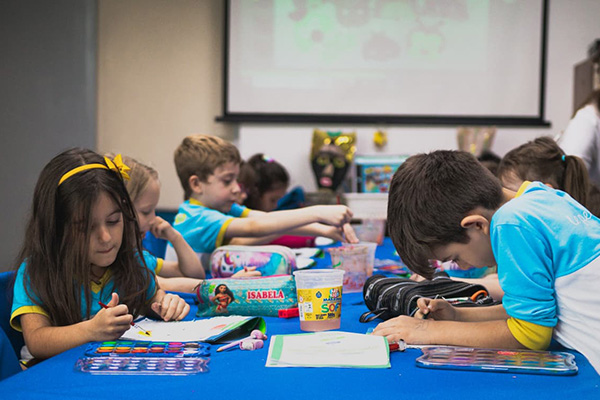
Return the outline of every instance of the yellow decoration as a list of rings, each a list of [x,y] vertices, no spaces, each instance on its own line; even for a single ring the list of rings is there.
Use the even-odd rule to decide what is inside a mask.
[[[383,148],[387,143],[387,132],[380,130],[375,131],[373,137],[373,142],[377,148]]]
[[[105,157],[105,161],[109,169],[121,174],[121,175],[124,179],[129,180],[130,178],[128,174],[128,173],[131,169],[125,164],[123,163],[121,154],[117,154],[112,162],[109,158]]]
[[[344,133],[340,131],[334,132],[329,132],[317,129],[314,129],[311,153],[311,159],[316,158],[321,148],[325,145],[333,144],[339,147],[343,152],[347,161],[352,163],[356,149],[356,132]]]

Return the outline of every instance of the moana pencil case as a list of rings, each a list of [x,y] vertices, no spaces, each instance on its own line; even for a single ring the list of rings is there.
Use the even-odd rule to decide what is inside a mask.
[[[213,278],[227,278],[246,267],[254,267],[261,272],[261,276],[286,275],[291,275],[296,268],[296,257],[292,250],[288,247],[276,245],[253,246],[233,245],[227,245],[218,248],[211,254],[210,261],[211,273]]]
[[[278,276],[239,278],[221,278],[204,280],[196,289],[198,307],[197,316],[202,317],[230,315],[255,316],[266,316],[277,317],[280,310],[284,310],[297,307],[297,300],[295,280],[292,275],[282,275]]]

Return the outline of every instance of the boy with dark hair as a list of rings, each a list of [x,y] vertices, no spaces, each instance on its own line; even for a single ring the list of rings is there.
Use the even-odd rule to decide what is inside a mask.
[[[462,268],[497,265],[500,283],[505,293],[502,305],[474,308],[455,308],[444,300],[419,298],[416,318],[401,316],[379,324],[373,333],[387,337],[389,341],[405,340],[408,344],[440,344],[477,347],[546,349],[553,337],[561,344],[584,354],[596,370],[600,372],[600,342],[590,339],[590,333],[600,330],[600,292],[597,287],[600,276],[600,221],[566,193],[548,187],[539,182],[524,182],[516,193],[502,188],[499,181],[469,153],[455,151],[438,151],[411,157],[398,169],[391,182],[388,205],[388,226],[391,238],[401,258],[414,272],[430,278],[433,272],[428,259],[453,260]]]
[[[352,215],[350,209],[344,205],[326,206],[315,206],[292,210],[269,212],[263,212],[249,209],[236,203],[240,193],[240,187],[237,180],[241,158],[237,149],[233,144],[215,136],[205,135],[193,135],[185,138],[175,152],[174,158],[177,172],[185,193],[185,201],[180,206],[173,225],[198,254],[205,268],[209,267],[208,258],[214,249],[227,243],[236,244],[265,244],[284,233],[329,237],[335,240],[359,242],[349,224]],[[172,246],[168,245],[165,260],[176,259]]]

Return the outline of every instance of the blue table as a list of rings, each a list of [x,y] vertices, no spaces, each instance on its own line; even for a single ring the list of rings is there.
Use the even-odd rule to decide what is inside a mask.
[[[253,351],[236,350],[217,353],[213,345],[208,373],[186,376],[96,376],[75,371],[74,366],[78,358],[83,356],[86,345],[74,348],[0,382],[0,395],[10,400],[40,398],[133,399],[137,400],[213,398],[226,400],[276,398],[309,400],[318,399],[429,399],[442,400],[475,397],[491,400],[496,399],[503,400],[528,398],[549,400],[582,399],[600,399],[600,377],[582,355],[575,353],[579,373],[574,376],[553,376],[423,369],[415,366],[415,359],[422,353],[416,349],[390,353],[391,369],[285,368],[265,368],[268,341],[264,349]],[[367,310],[360,293],[343,295],[341,330],[362,333],[377,325],[377,321],[364,324],[358,322],[359,315]],[[268,335],[300,333],[298,319],[265,318]],[[388,253],[380,255],[388,258],[390,249],[381,250]],[[193,304],[193,297],[189,294],[186,299]],[[328,263],[326,258],[319,263]],[[191,315],[196,311],[193,305]]]

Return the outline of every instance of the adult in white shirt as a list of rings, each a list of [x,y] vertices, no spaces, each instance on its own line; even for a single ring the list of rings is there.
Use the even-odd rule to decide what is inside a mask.
[[[559,144],[566,154],[575,155],[581,158],[588,168],[590,180],[597,185],[600,185],[600,89],[596,89],[589,98],[570,121],[566,129],[559,140]]]

